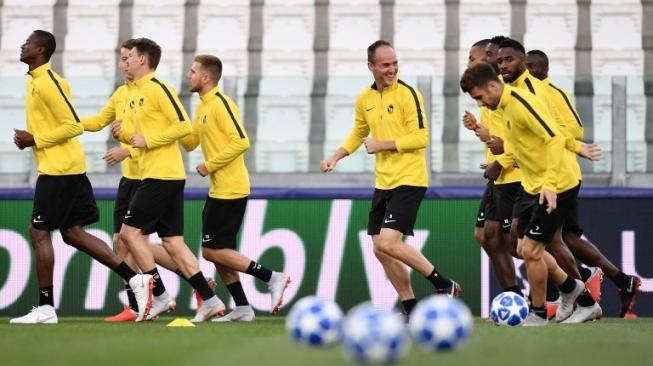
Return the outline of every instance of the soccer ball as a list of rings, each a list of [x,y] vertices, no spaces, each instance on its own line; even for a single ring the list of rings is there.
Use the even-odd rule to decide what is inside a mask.
[[[409,325],[409,330],[416,344],[422,349],[426,351],[448,351],[457,349],[466,343],[471,333],[473,326],[473,318],[471,313],[467,306],[460,300],[451,298],[445,295],[433,295],[420,301],[410,316]]]
[[[378,363],[387,363],[396,361],[406,354],[409,342],[403,319],[400,315],[389,311],[374,308],[371,303],[364,303],[353,308],[346,317],[343,324],[343,346],[346,355],[359,362]]]
[[[527,302],[523,297],[513,292],[503,292],[495,297],[492,302],[490,315],[495,324],[501,326],[507,326],[512,327],[521,325],[527,316],[529,311]]]
[[[314,296],[310,296],[301,299],[294,305],[288,314],[286,320],[286,329],[293,340],[299,343],[317,347],[328,346],[340,341],[341,337],[341,326],[343,315],[342,311],[336,303],[321,299]]]

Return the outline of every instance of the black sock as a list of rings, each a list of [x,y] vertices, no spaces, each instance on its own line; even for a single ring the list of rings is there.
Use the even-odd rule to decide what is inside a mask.
[[[226,286],[236,305],[237,306],[245,306],[249,305],[248,301],[245,294],[240,281],[238,281],[233,283]]]
[[[269,282],[272,274],[272,271],[255,262],[256,261],[251,261],[247,270],[246,273],[255,277],[266,283]]]
[[[125,289],[127,294],[129,306],[133,311],[138,312],[138,305],[134,294],[133,291],[129,285],[130,284],[125,284]]]
[[[579,306],[586,307],[593,306],[595,303],[594,299],[593,299],[590,294],[587,290],[583,290],[585,291],[577,298],[577,302]]]
[[[523,296],[523,294],[520,288],[518,288],[520,287],[515,285],[515,286],[508,287],[503,289],[503,292],[512,292],[517,294],[521,296]]]
[[[123,261],[113,270],[127,282],[134,276],[137,274]]]
[[[556,301],[559,297],[559,293],[558,289],[552,281],[548,280],[547,283],[546,301],[548,302],[552,302]]]
[[[578,266],[578,270],[580,274],[581,278],[583,282],[587,282],[591,275],[591,270],[590,270],[586,267],[582,266]]]
[[[614,276],[610,278],[616,286],[621,289],[622,288],[626,287],[629,278],[628,277],[624,272],[620,271]]]
[[[203,275],[201,271],[191,277],[187,279],[188,283],[198,292],[201,298],[205,301],[216,295],[210,288],[206,279]]]
[[[417,305],[417,301],[414,297],[413,299],[404,300],[402,301],[402,305],[406,313],[406,314],[410,315],[412,311],[415,307]]]
[[[52,295],[53,290],[53,286],[44,286],[46,287],[41,287],[39,290],[39,306],[46,305],[54,306],[53,293]]]
[[[165,292],[166,290],[159,273],[158,272],[157,268],[155,266],[155,268],[149,271],[143,273],[152,275],[154,280],[154,284],[153,295],[155,296],[159,296]]]
[[[531,308],[532,312],[543,319],[547,319],[547,313],[546,308],[545,306],[541,307],[539,307],[531,306]]]
[[[433,285],[436,289],[445,289],[452,285],[452,281],[445,277],[439,274],[435,268],[434,268],[432,272],[429,276],[426,277]]]
[[[576,282],[575,281],[571,276],[567,276],[567,279],[561,284],[558,287],[559,290],[564,293],[570,293],[574,290],[576,286]]]

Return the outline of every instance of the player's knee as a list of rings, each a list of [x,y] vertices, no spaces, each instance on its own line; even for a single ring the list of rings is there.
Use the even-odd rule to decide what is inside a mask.
[[[485,237],[484,230],[481,228],[475,228],[474,233],[474,237],[477,242],[479,245],[483,246]]]
[[[537,261],[541,259],[542,257],[542,250],[533,244],[526,243],[522,246],[521,250],[521,254],[522,258],[526,261]]]
[[[30,225],[28,229],[31,241],[34,246],[39,245],[40,245],[45,242],[49,234],[49,232],[42,230],[37,229]]]
[[[74,227],[65,230],[61,232],[63,241],[67,244],[74,247],[77,247],[81,241],[81,239],[78,227]]]
[[[374,245],[375,251],[379,251],[383,254],[392,256],[395,243],[392,239],[387,237],[379,236],[378,240],[375,241]]]

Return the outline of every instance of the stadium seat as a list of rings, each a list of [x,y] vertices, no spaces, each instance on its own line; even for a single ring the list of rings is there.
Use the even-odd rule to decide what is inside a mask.
[[[369,75],[365,50],[372,42],[380,37],[380,6],[377,0],[336,0],[330,2],[329,11],[329,18],[330,42],[328,68],[330,75],[334,76],[351,75]]]
[[[470,0],[461,0],[459,9],[460,11],[460,47],[463,53],[461,59],[460,70],[464,70],[467,60],[467,52],[470,46],[479,40],[497,35],[510,35],[510,29],[511,8],[508,0],[492,0],[488,1]]]

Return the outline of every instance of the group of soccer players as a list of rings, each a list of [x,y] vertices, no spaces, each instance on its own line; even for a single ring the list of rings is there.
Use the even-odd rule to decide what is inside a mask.
[[[161,312],[174,310],[176,302],[167,292],[155,264],[159,264],[183,277],[194,289],[199,307],[192,322],[215,321],[253,321],[255,316],[239,280],[240,271],[254,276],[267,284],[271,298],[270,313],[276,314],[282,304],[284,291],[291,281],[287,275],[272,271],[237,251],[236,237],[242,222],[250,190],[249,179],[242,154],[250,147],[236,104],[217,87],[222,71],[221,61],[213,55],[197,55],[187,75],[189,90],[201,96],[192,124],[173,87],[155,77],[155,72],[161,57],[161,47],[148,38],[130,39],[121,44],[119,66],[126,83],[118,88],[98,115],[80,119],[73,107],[68,82],[51,69],[49,61],[56,48],[55,38],[50,32],[38,30],[31,33],[21,48],[20,60],[29,67],[26,91],[27,130],[15,130],[14,142],[19,149],[32,148],[38,172],[29,234],[34,247],[39,288],[39,305],[24,316],[9,320],[15,324],[57,323],[52,284],[54,257],[50,232],[59,229],[65,243],[81,250],[116,272],[124,281],[130,305],[108,321],[141,321],[155,319]],[[114,218],[115,255],[107,244],[83,230],[83,226],[98,221],[98,212],[91,185],[86,175],[84,153],[77,137],[85,131],[97,131],[110,126],[112,135],[122,146],[108,150],[104,158],[111,165],[122,162],[123,172],[116,199]],[[179,144],[189,151],[201,144],[205,162],[195,167],[198,174],[211,177],[210,187],[202,216],[202,256],[212,262],[237,306],[227,316],[225,304],[214,294],[213,286],[200,271],[197,259],[183,240],[183,195],[186,175]],[[163,245],[152,245],[147,237],[156,231]]]
[[[235,102],[217,88],[223,68],[218,57],[198,54],[186,75],[189,90],[201,96],[192,124],[173,87],[154,76],[161,57],[161,48],[148,38],[130,39],[121,44],[119,66],[125,80],[98,115],[79,118],[71,102],[69,84],[51,69],[49,60],[56,47],[53,34],[38,29],[22,44],[20,60],[29,66],[26,104],[27,130],[15,130],[14,143],[21,149],[31,147],[37,162],[38,176],[29,233],[35,250],[40,305],[23,317],[12,319],[11,323],[57,323],[52,294],[53,252],[49,232],[59,229],[66,244],[79,248],[117,273],[124,281],[129,303],[122,312],[106,321],[145,321],[176,307],[175,300],[167,293],[156,264],[181,275],[193,288],[199,305],[193,321],[254,321],[254,313],[239,281],[240,271],[267,283],[271,297],[271,314],[277,314],[290,278],[281,272],[274,272],[238,252],[236,240],[251,189],[243,155],[250,145]],[[621,290],[621,317],[630,317],[640,281],[637,277],[624,274],[583,237],[578,221],[578,194],[582,177],[576,155],[595,161],[601,157],[598,146],[581,142],[583,127],[569,94],[548,81],[548,57],[541,51],[526,52],[519,42],[501,36],[474,43],[469,54],[469,64],[460,81],[462,89],[481,105],[480,122],[467,111],[463,119],[465,127],[473,131],[486,146],[485,176],[489,181],[478,213],[475,237],[489,256],[503,289],[522,294],[517,282],[512,256],[525,260],[530,288],[531,311],[525,325],[539,326],[548,324],[547,301],[558,304],[554,314],[559,322],[577,323],[600,318],[600,280],[605,272]],[[429,184],[425,150],[429,139],[428,122],[421,93],[398,78],[398,59],[391,44],[380,39],[367,48],[367,65],[375,81],[356,98],[354,127],[341,146],[319,165],[323,172],[331,172],[340,160],[364,145],[368,154],[375,154],[375,189],[369,214],[368,233],[372,237],[374,253],[394,287],[408,317],[417,303],[407,266],[426,277],[437,293],[453,297],[461,295],[461,285],[440,273],[427,257],[403,241],[405,235],[412,235],[418,211]],[[98,221],[98,212],[90,183],[86,176],[83,150],[76,136],[108,127],[121,145],[108,150],[104,158],[111,165],[122,163],[123,172],[114,207],[114,254],[106,243],[84,231],[82,226]],[[205,161],[195,169],[202,176],[210,176],[210,186],[203,212],[202,256],[213,263],[237,306],[225,316],[226,307],[214,292],[215,282],[205,278],[183,238],[183,198],[185,172],[179,145],[190,151],[201,145]],[[163,245],[150,244],[148,236],[156,231]],[[576,258],[589,267],[576,266]]]
[[[543,326],[555,315],[557,322],[577,323],[601,318],[602,311],[599,305],[601,280],[604,272],[619,289],[621,304],[620,317],[632,318],[635,297],[641,284],[639,277],[625,274],[613,264],[590,242],[585,239],[578,220],[578,198],[582,177],[577,155],[594,161],[601,158],[599,146],[582,142],[583,124],[568,93],[552,83],[548,76],[549,62],[546,54],[538,50],[526,52],[521,42],[501,36],[478,41],[470,48],[468,68],[461,77],[460,87],[480,105],[480,124],[472,113],[466,111],[463,120],[464,126],[473,131],[486,146],[485,176],[488,180],[476,221],[475,237],[489,256],[498,279],[505,291],[522,292],[517,285],[512,257],[522,258],[526,265],[530,291],[531,311],[524,325]],[[585,265],[577,267],[576,258]]]

